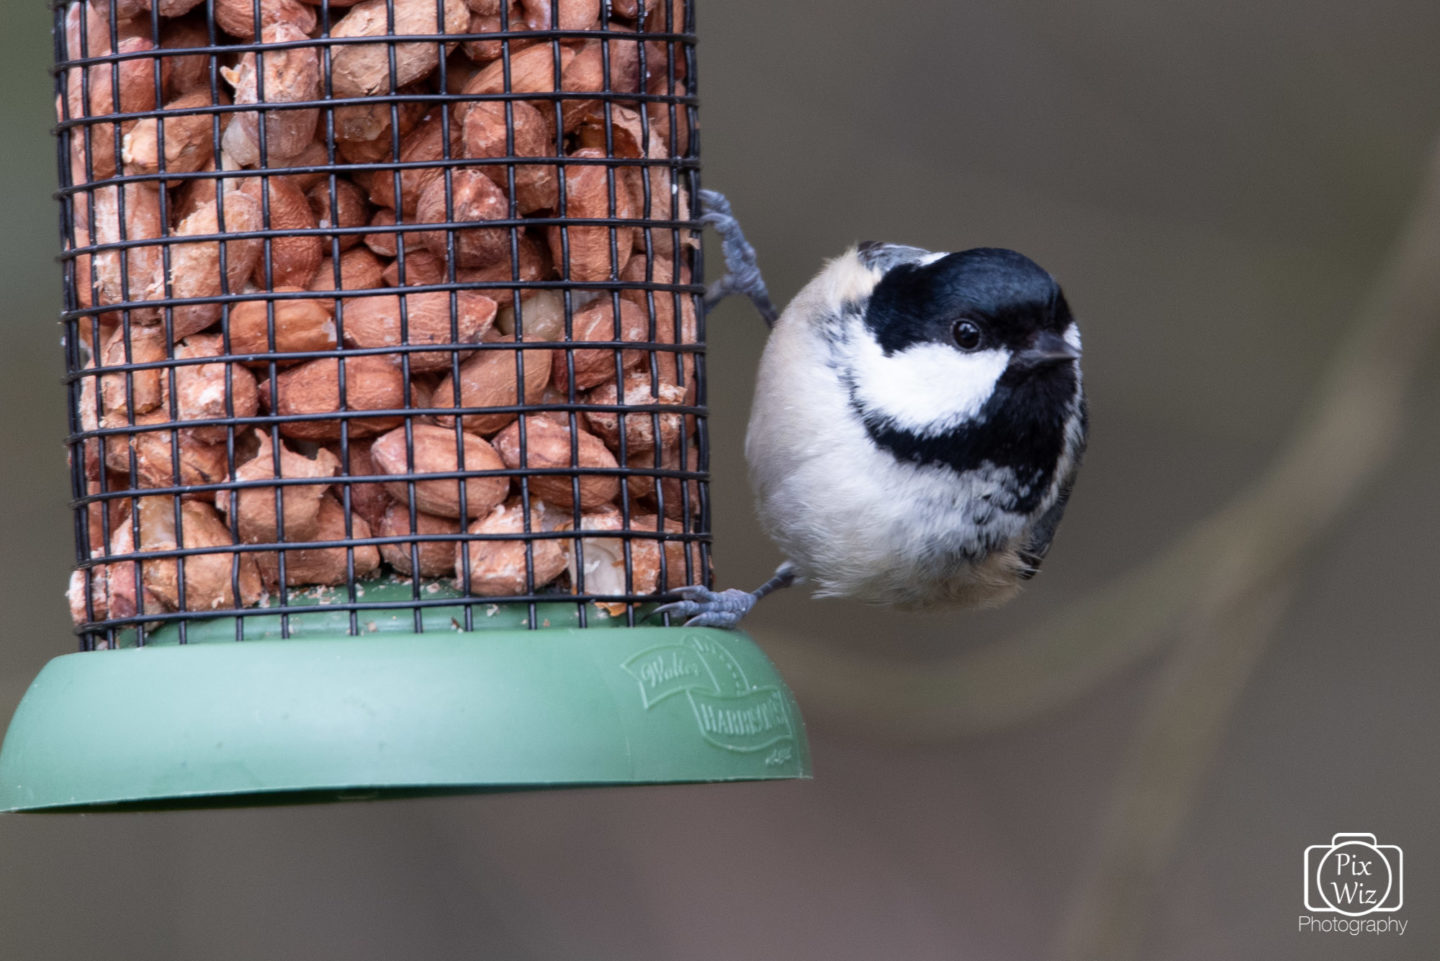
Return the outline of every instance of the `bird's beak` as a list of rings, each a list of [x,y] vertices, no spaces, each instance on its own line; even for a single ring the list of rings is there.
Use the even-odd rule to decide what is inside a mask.
[[[1046,330],[1037,334],[1026,348],[1015,353],[1012,358],[1012,366],[1030,369],[1078,360],[1081,355],[1080,350],[1066,341],[1061,334]]]

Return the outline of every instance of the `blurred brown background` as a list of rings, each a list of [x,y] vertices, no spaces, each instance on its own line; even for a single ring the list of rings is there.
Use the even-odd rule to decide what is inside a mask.
[[[999,244],[1025,250],[1060,277],[1085,329],[1093,424],[1092,452],[1045,572],[1021,600],[997,613],[903,616],[789,594],[766,602],[747,626],[791,680],[809,720],[817,778],[807,783],[585,791],[239,811],[0,818],[0,958],[35,959],[548,958],[721,959],[1432,958],[1440,953],[1439,590],[1440,380],[1430,339],[1390,459],[1256,598],[1131,637],[1125,622],[1203,586],[1209,567],[1162,579],[1109,615],[1084,608],[1252,484],[1305,416],[1411,208],[1440,128],[1440,6],[1419,0],[1216,3],[794,3],[700,2],[704,183],[729,193],[779,301],[853,240],[887,239],[940,249]],[[59,343],[49,25],[44,3],[15,4],[1,40],[5,350],[0,351],[0,564],[0,718],[8,714],[46,659],[74,649],[62,594],[72,556]],[[717,555],[722,584],[752,586],[779,560],[751,517],[739,447],[763,325],[738,302],[710,321]],[[1405,849],[1405,936],[1300,935],[1302,849],[1340,831],[1366,831]],[[1041,669],[1004,671],[1007,651],[1049,650]],[[1108,636],[1125,639],[1111,669],[1083,672]]]

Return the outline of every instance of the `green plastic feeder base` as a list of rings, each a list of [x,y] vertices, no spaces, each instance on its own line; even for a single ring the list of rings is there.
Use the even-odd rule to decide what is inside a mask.
[[[15,712],[0,752],[0,811],[105,807],[150,808],[372,798],[544,787],[809,778],[808,746],[797,704],[763,653],[742,633],[705,629],[651,627],[590,629],[556,627],[539,630],[381,632],[359,637],[304,632],[291,639],[153,645],[56,657],[40,672]]]

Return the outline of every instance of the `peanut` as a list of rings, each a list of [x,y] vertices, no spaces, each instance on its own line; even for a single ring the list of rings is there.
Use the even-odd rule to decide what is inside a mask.
[[[574,373],[574,388],[578,391],[589,389],[616,377],[618,371],[630,370],[643,363],[645,354],[642,350],[611,348],[576,349],[556,351],[554,355],[552,380],[557,391],[565,394],[570,388],[572,368]],[[648,339],[649,317],[645,309],[629,300],[619,299],[618,321],[614,304],[609,296],[605,295],[573,316],[571,341],[576,343],[613,341],[628,342],[643,342]]]
[[[162,245],[137,243],[161,238],[163,234],[159,189],[152,184],[133,182],[122,186],[102,186],[93,191],[95,242],[99,244],[137,244],[100,252],[88,259],[100,303],[113,305],[159,297],[163,274]],[[159,310],[142,309],[131,313],[132,320],[151,322],[160,319]]]
[[[570,509],[578,503],[582,511],[595,510],[615,500],[619,494],[618,463],[599,438],[577,427],[572,433],[569,426],[544,416],[532,414],[514,422],[495,436],[493,443],[506,466],[521,473],[520,480],[528,486],[531,493],[560,509]],[[520,432],[522,424],[525,432],[523,446]]]
[[[176,419],[187,422],[254,417],[258,410],[258,391],[255,375],[242,365],[222,363],[176,365],[173,371]],[[189,337],[175,348],[176,360],[221,356],[223,352],[223,340],[219,334],[197,334]],[[223,444],[229,436],[229,427],[223,424],[188,426],[185,433],[202,443]],[[168,395],[168,378],[163,384]]]
[[[544,119],[535,107],[524,101],[509,102],[509,124],[505,102],[481,101],[471,105],[464,118],[462,131],[464,156],[468,159],[533,158],[553,155],[554,147]],[[557,199],[555,168],[553,164],[516,164],[514,165],[515,197],[520,214],[526,214],[553,207]],[[508,190],[509,176],[506,164],[488,164],[479,167],[501,190]]]
[[[630,455],[626,465],[634,471],[627,478],[627,486],[632,497],[648,510],[660,512],[663,500],[663,515],[670,520],[693,519],[699,509],[699,479],[694,477],[661,476],[657,473],[642,472],[672,471],[699,472],[698,454],[693,448],[682,454],[678,448],[672,447],[653,452],[643,452]]]
[[[275,286],[301,286],[314,276],[325,253],[324,237],[311,232],[318,224],[308,199],[298,183],[287,176],[248,179],[240,189],[260,206],[265,229],[279,231],[297,231],[263,241],[262,255],[256,260],[252,275],[253,282],[264,289],[271,289]]]
[[[106,466],[113,471],[131,474],[133,485],[140,488],[155,488],[212,484],[222,481],[227,474],[225,445],[201,442],[183,430],[185,424],[172,421],[165,410],[157,409],[131,418],[108,416],[99,425],[105,428],[130,428],[124,432],[107,436],[104,443]]]
[[[298,352],[331,350],[337,345],[336,330],[330,301],[315,299],[274,299],[239,301],[230,306],[227,326],[231,351],[237,355],[263,355],[242,361],[257,366],[265,366],[272,360],[281,365],[288,365],[296,361],[271,355]],[[275,289],[277,293],[298,292],[301,288],[280,286]]]
[[[399,160],[406,165],[430,161],[443,162],[446,157],[459,159],[464,127],[453,117],[446,118],[440,107],[428,114],[402,139]],[[370,176],[370,201],[378,207],[397,209],[409,220],[414,221],[417,200],[423,189],[443,172],[443,166],[405,167],[397,171],[378,171]],[[397,196],[395,184],[397,177],[401,183]]]
[[[380,471],[374,465],[370,450],[374,439],[351,439],[343,450],[339,443],[332,443],[326,449],[336,456],[339,466],[339,473],[334,489],[337,497],[344,505],[347,496],[351,511],[366,520],[372,530],[378,530],[384,513],[391,501],[381,481],[359,482],[358,478],[380,475]]]
[[[636,231],[633,226],[559,225],[546,228],[552,258],[563,275],[574,281],[586,282],[610,279],[622,273],[633,249]],[[608,166],[604,164],[569,164],[564,167],[565,185],[565,204],[561,216],[584,219],[614,218],[627,220],[635,217],[639,206],[636,202],[635,168]],[[581,148],[570,155],[573,159],[604,160],[603,151],[592,148]],[[614,192],[613,207],[611,200],[612,187]]]
[[[499,471],[506,466],[491,445],[476,435],[462,433],[458,442],[455,430],[426,424],[412,424],[409,438],[404,428],[398,428],[377,438],[370,451],[374,465],[387,475],[419,475],[412,481],[394,479],[385,485],[391,496],[404,505],[410,502],[410,486],[412,482],[417,510],[445,517],[475,517],[487,513],[503,500],[509,488],[509,477],[502,475],[466,477],[463,483],[464,500],[462,513],[461,482],[456,479],[418,479],[425,474],[466,472]],[[407,442],[413,452],[413,461],[407,458]],[[463,466],[457,455],[463,450]]]
[[[255,456],[237,468],[233,479],[244,485],[235,491],[221,491],[216,494],[216,506],[235,522],[241,541],[251,544],[313,540],[318,529],[320,501],[329,489],[329,480],[339,468],[337,457],[322,447],[314,459],[306,458],[280,442],[277,453],[266,431],[256,430],[253,434],[259,443]],[[318,483],[299,485],[247,486],[255,482],[278,477],[316,479]],[[277,500],[281,506],[277,515]]]
[[[347,231],[320,236],[328,250],[332,241],[337,245],[340,251],[347,251],[360,242],[361,235],[357,228],[363,227],[368,221],[368,203],[364,190],[352,181],[336,177],[333,181],[333,199],[332,194],[332,183],[323,180],[313,185],[306,193],[318,227],[353,228]]]
[[[413,351],[408,353],[409,370],[413,372],[441,369],[450,365],[454,350],[477,342],[493,322],[496,311],[495,303],[486,296],[466,290],[454,292],[455,307],[452,315],[452,294],[443,290],[403,295],[387,294],[344,298],[339,319],[345,343],[359,348],[398,347],[421,345],[450,345],[453,350]]]
[[[263,74],[254,52],[244,54],[236,68],[222,68],[220,73],[233,88],[235,104],[285,104],[317,101],[321,93],[321,63],[318,47],[281,47],[263,54]],[[261,150],[260,122],[262,114],[249,111],[234,113],[222,139],[223,148],[243,166],[267,166],[300,153],[312,142],[319,113],[319,107],[271,109],[264,112],[264,156]],[[307,32],[291,22],[282,21],[262,28],[262,43],[283,44],[307,40]]]
[[[451,576],[455,571],[456,559],[455,545],[449,540],[424,540],[424,535],[461,533],[461,524],[458,519],[417,511],[413,530],[407,505],[392,502],[385,511],[378,528],[378,537],[392,537],[413,534],[422,535],[415,540],[382,544],[380,548],[383,559],[401,573],[414,576],[416,572],[414,558],[418,557],[418,574],[423,577]]]
[[[660,550],[653,540],[636,539],[630,540],[620,537],[591,536],[574,538],[568,568],[572,590],[579,593],[604,596],[653,593],[657,587],[660,570]],[[585,514],[580,520],[577,532],[618,532],[624,529],[623,515],[614,506],[604,505],[599,509]],[[599,600],[597,604],[613,616],[622,614],[626,606],[624,602]]]
[[[448,178],[443,175],[432,178],[419,195],[415,220],[426,223],[452,223],[457,225],[440,230],[422,232],[417,235],[420,242],[435,256],[450,258],[460,267],[482,267],[502,262],[509,257],[511,230],[503,227],[463,227],[458,225],[505,219],[509,214],[510,203],[506,195],[481,169],[462,168],[451,171]]]
[[[492,435],[514,421],[518,415],[515,411],[484,412],[484,408],[503,407],[538,403],[549,381],[551,365],[551,351],[539,348],[517,349],[487,348],[476,352],[459,367],[458,386],[453,374],[447,373],[434,392],[431,403],[434,408],[481,408],[479,412],[460,414],[463,429],[484,436]],[[454,425],[454,416],[440,415],[435,418],[441,426],[450,427]],[[518,389],[517,365],[523,365],[524,375],[523,391]]]
[[[344,405],[341,404],[341,360],[333,357],[310,360],[280,372],[274,379],[273,399],[270,378],[260,382],[261,397],[266,407],[279,416],[298,419],[283,421],[279,430],[288,437],[313,440],[334,440],[342,435],[341,419],[315,418],[317,414],[400,409],[404,407],[405,383],[397,359],[392,355],[357,355],[344,359]],[[344,420],[352,437],[364,437],[389,430],[404,419],[398,415],[370,417],[349,417]]]
[[[163,368],[153,367],[124,374],[113,374],[100,377],[103,403],[106,412],[123,416],[132,409],[137,413],[145,413],[160,406],[163,396]],[[133,326],[128,330],[118,326],[106,342],[102,356],[102,368],[131,364],[156,363],[164,361],[167,355],[167,345],[162,328]]]
[[[162,116],[138,120],[124,138],[122,156],[125,172],[129,174],[182,173],[202,170],[213,158],[214,141],[213,136],[214,115],[210,113],[178,113],[173,117]],[[212,102],[207,90],[192,90],[167,103],[163,109],[167,112],[188,111],[210,106]]]
[[[479,596],[507,596],[533,593],[559,576],[566,568],[567,556],[560,539],[526,536],[546,530],[544,503],[532,498],[527,532],[526,515],[519,497],[497,506],[467,527],[467,533],[484,537],[457,543],[451,560],[465,590]]]
[[[338,279],[336,261],[330,258],[323,259],[309,285],[311,291],[356,291],[385,286],[384,268],[378,256],[367,247],[357,246],[343,252],[338,261]]]
[[[356,544],[352,547],[310,548],[294,548],[279,552],[261,552],[256,555],[259,568],[266,583],[279,584],[279,555],[283,552],[285,568],[284,581],[290,587],[313,585],[338,585],[346,583],[348,569],[352,556],[355,578],[363,578],[375,572],[380,566],[380,553],[373,544]],[[315,541],[363,540],[372,537],[371,528],[362,517],[352,514],[347,516],[340,502],[332,495],[327,495],[320,500]]]
[[[229,531],[211,506],[195,501],[180,501],[178,525],[175,502],[169,497],[141,497],[138,514],[127,518],[113,534],[110,554],[146,553],[184,548],[221,548],[217,552],[109,565],[107,583],[110,616],[132,616],[139,613],[172,610],[202,611],[255,605],[263,595],[263,587],[253,554],[228,551],[233,544]],[[142,597],[135,596],[135,571],[138,566],[141,574]],[[240,588],[239,604],[231,584],[237,574]],[[181,570],[184,578],[183,598],[181,594]]]
[[[588,30],[598,28],[601,10],[600,0],[520,0],[526,27],[531,30],[548,30],[555,29],[569,31]],[[512,25],[511,29],[519,29]]]
[[[622,431],[626,454],[653,451],[656,446],[656,422],[659,426],[660,445],[667,448],[678,444],[683,416],[679,414],[654,413],[635,410],[587,409],[585,413],[586,424],[618,454],[621,448]],[[623,399],[614,380],[593,388],[585,398],[587,403],[607,408],[617,404],[632,408],[648,405],[677,405],[685,403],[686,391],[675,384],[653,380],[647,371],[631,371],[623,379]]]
[[[169,256],[169,296],[175,298],[212,298],[225,293],[239,293],[262,253],[264,243],[259,237],[243,237],[223,242],[225,253],[223,272],[220,257],[221,241],[213,240],[171,243]],[[261,229],[261,210],[258,202],[240,190],[226,190],[219,199],[205,204],[181,221],[172,235],[176,238],[213,235],[224,233],[243,234]],[[205,329],[220,318],[221,304],[213,302],[174,306],[172,337],[177,340]]]
[[[255,0],[213,0],[213,13],[215,21],[225,32],[243,41],[254,42],[256,38]],[[316,16],[313,8],[294,0],[260,0],[260,23],[262,30],[266,26],[284,23],[298,28],[300,32],[308,35],[316,27]]]
[[[391,45],[387,43],[338,45],[332,49],[331,64],[333,91],[336,97],[357,97],[383,93],[421,79],[438,66],[441,46],[432,41],[393,44],[395,74],[390,71]],[[331,29],[331,36],[344,38],[465,33],[469,23],[469,13],[463,0],[360,0]],[[442,45],[448,50],[454,43]]]

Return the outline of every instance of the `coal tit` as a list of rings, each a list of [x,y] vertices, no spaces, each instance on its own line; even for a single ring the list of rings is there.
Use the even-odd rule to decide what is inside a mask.
[[[788,559],[756,592],[684,587],[680,600],[660,608],[694,625],[733,627],[761,596],[801,580],[813,583],[816,594],[902,607],[995,605],[1011,598],[1041,565],[1062,515],[1086,444],[1087,415],[1080,368],[1080,333],[1059,286],[1045,270],[1015,251],[989,248],[941,254],[896,244],[866,242],[830,262],[774,321],[758,375],[745,449],[761,522]],[[749,249],[722,196],[706,195],[707,220],[721,232],[729,273],[712,294],[744,292],[770,320],[774,313]]]

